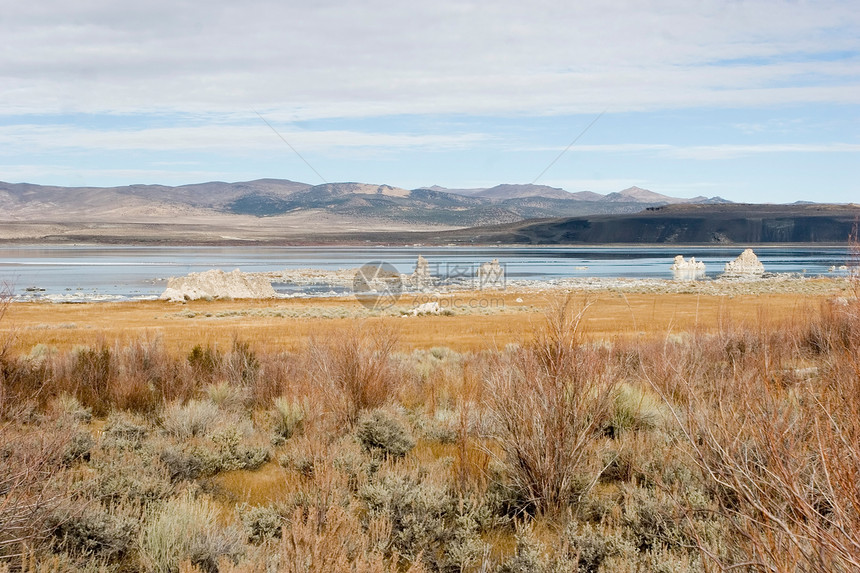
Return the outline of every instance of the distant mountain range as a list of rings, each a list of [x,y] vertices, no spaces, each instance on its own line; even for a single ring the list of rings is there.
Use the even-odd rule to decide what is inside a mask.
[[[108,188],[47,186],[0,183],[0,243],[198,244],[203,245],[248,244],[291,245],[346,244],[354,246],[420,244],[616,244],[637,243],[668,244],[845,243],[860,218],[860,206],[816,204],[760,205],[732,203],[717,197],[677,198],[634,187],[603,195],[587,191],[572,193],[551,186],[507,184],[477,189],[448,189],[436,186],[409,190],[388,185],[357,183],[335,183],[316,185],[274,178],[235,183],[213,182],[179,186],[135,185]]]
[[[677,198],[634,187],[606,195],[585,191],[573,193],[545,185],[507,184],[481,189],[448,189],[436,186],[408,190],[391,186],[360,183],[331,183],[316,185],[280,179],[261,179],[253,181],[232,183],[214,182],[179,186],[137,185],[105,188],[93,187],[64,187],[0,183],[0,221],[99,222],[103,223],[191,221],[202,218],[222,220],[236,216],[298,220],[324,215],[329,225],[347,221],[352,225],[365,223],[369,229],[384,228],[392,223],[419,228],[456,228],[508,223],[537,218],[635,213],[649,207],[682,203],[727,203],[725,199],[698,197],[687,199]]]
[[[739,244],[820,243],[850,244],[856,236],[857,222],[860,217],[860,205],[806,204],[733,204],[677,204],[649,208],[636,214],[599,215],[526,221],[469,229],[459,229],[440,233],[437,240],[450,244],[524,244],[541,245],[564,244]]]
[[[589,191],[570,192],[560,188],[531,184],[503,184],[490,188],[460,189],[448,189],[437,186],[430,187],[432,190],[473,197],[479,197],[498,200],[519,199],[535,197],[592,202],[615,203],[623,202],[628,203],[646,203],[650,205],[685,203],[705,203],[718,204],[731,202],[719,197],[708,198],[703,196],[691,198],[677,198],[657,193],[634,186],[618,192],[603,195]]]

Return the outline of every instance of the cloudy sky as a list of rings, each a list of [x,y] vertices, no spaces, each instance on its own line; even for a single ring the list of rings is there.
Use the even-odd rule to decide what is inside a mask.
[[[860,14],[855,1],[771,0],[610,0],[603,2],[552,0],[435,1],[157,0],[130,2],[123,0],[0,0],[0,181],[66,185],[181,184],[213,180],[240,181],[272,176],[306,182],[362,181],[411,188],[436,184],[458,188],[534,182],[580,191],[613,192],[634,185],[677,196],[718,195],[738,202],[860,201]]]

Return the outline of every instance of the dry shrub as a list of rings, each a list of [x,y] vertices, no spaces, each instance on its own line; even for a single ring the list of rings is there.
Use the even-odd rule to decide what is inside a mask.
[[[47,361],[31,361],[25,358],[9,356],[2,347],[2,341],[0,341],[0,420],[16,418],[24,405],[33,408],[41,409],[50,401],[51,395],[50,383],[51,379],[49,367]]]
[[[151,384],[139,377],[132,377],[122,381],[122,383],[113,385],[111,393],[111,403],[114,408],[128,411],[146,413],[154,412],[160,404],[158,397]]]
[[[393,573],[404,570],[398,566],[398,559],[396,555],[386,560],[378,547],[385,546],[385,540],[390,531],[390,525],[382,521],[373,522],[365,534],[359,519],[346,509],[334,506],[321,513],[312,512],[306,516],[298,509],[293,516],[289,529],[284,532],[280,547],[277,572],[282,573],[326,573],[334,571],[358,573]],[[418,560],[405,570],[409,573],[422,573],[424,569]]]
[[[160,502],[173,493],[168,472],[164,465],[143,452],[126,449],[100,448],[94,451],[89,466],[92,471],[92,476],[80,486],[89,496],[110,504],[121,504],[126,503],[146,505]]]
[[[843,298],[824,302],[817,319],[809,321],[807,329],[801,342],[803,346],[816,355],[838,354],[841,359],[847,359],[856,365],[860,358],[860,299],[855,298],[850,300]]]
[[[671,569],[637,567],[635,550],[621,532],[587,524],[571,522],[565,529],[548,541],[552,544],[552,551],[534,530],[533,524],[517,524],[514,553],[510,556],[496,569],[497,573],[544,573],[573,572],[582,573],[646,571],[675,571]],[[620,561],[621,566],[616,568],[610,563],[614,560]]]
[[[118,343],[111,346],[104,340],[92,347],[79,347],[63,354],[40,351],[1,365],[7,374],[0,394],[5,393],[19,401],[28,395],[40,406],[62,393],[74,396],[97,417],[104,417],[114,408],[145,413],[153,413],[162,402],[190,398],[198,388],[191,375],[189,366],[171,357],[164,349],[158,338],[142,338],[123,346]]]
[[[260,368],[259,374],[249,388],[249,395],[251,402],[255,407],[266,408],[272,406],[275,400],[286,392],[293,392],[293,388],[296,384],[305,374],[300,367],[300,362],[294,354],[285,352],[271,354],[263,354],[259,356]]]
[[[80,348],[73,354],[70,375],[73,383],[76,387],[76,393],[83,404],[91,408],[96,416],[101,416],[107,414],[109,410],[109,400],[112,381],[116,371],[111,350],[103,341],[99,346],[94,348],[86,347]]]
[[[208,385],[204,388],[204,392],[207,397],[217,408],[236,415],[240,415],[245,411],[248,404],[248,398],[247,393],[244,388],[233,386],[226,381],[222,381],[217,383]]]
[[[421,561],[430,569],[436,571],[464,570],[468,565],[476,562],[483,552],[484,546],[478,534],[479,525],[478,520],[483,507],[455,497],[447,481],[447,472],[439,468],[425,476],[420,472],[409,472],[389,463],[382,467],[377,475],[359,490],[358,495],[372,520],[380,520],[387,525],[388,534],[380,540],[381,546],[403,557],[409,564]]]
[[[188,367],[178,362],[167,353],[157,338],[152,339],[144,338],[122,346],[118,343],[112,346],[103,341],[92,347],[78,347],[67,353],[40,355],[27,362],[31,388],[42,386],[42,394],[47,397],[59,395],[65,393],[74,396],[97,417],[104,417],[114,408],[146,413],[154,412],[163,400],[186,399],[191,396],[193,382],[187,374]],[[33,376],[39,376],[44,383],[34,384]]]
[[[383,406],[392,399],[399,382],[399,373],[392,358],[397,338],[383,328],[364,325],[357,325],[342,333],[323,340],[312,339],[308,348],[308,355],[311,362],[312,374],[328,410],[334,413],[337,421],[352,426],[357,420],[362,411]]]
[[[52,354],[40,355],[37,350],[34,357],[26,356],[0,356],[0,419],[13,419],[28,408],[34,411],[48,409],[54,398],[63,393],[78,396],[67,382],[67,376],[56,370],[57,356]]]
[[[702,547],[721,566],[742,562],[752,569],[774,571],[837,571],[860,570],[860,542],[855,534],[860,528],[860,423],[856,417],[860,407],[860,379],[851,371],[832,370],[830,378],[785,386],[761,375],[771,367],[765,366],[736,372],[719,380],[719,392],[707,392],[692,383],[688,388],[691,399],[684,409],[674,411],[710,489],[734,532],[725,541],[728,551]]]
[[[278,508],[271,504],[263,506],[250,506],[243,504],[237,508],[247,538],[250,543],[258,544],[281,537],[283,528],[286,522],[285,516],[280,512]]]
[[[34,428],[13,417],[8,421],[0,423],[0,560],[18,555],[22,547],[39,543],[50,535],[56,515],[60,514],[60,508],[66,507],[70,494],[69,485],[64,468],[64,458],[68,451],[72,435],[65,427],[46,421]]]
[[[601,568],[605,562],[613,558],[622,557],[629,571],[634,551],[630,543],[619,530],[613,531],[587,524],[583,524],[572,522],[563,534],[564,540],[568,546],[568,558],[576,564],[577,571],[592,572],[605,571]]]
[[[162,426],[166,433],[180,440],[187,440],[196,436],[208,436],[214,426],[223,416],[217,405],[209,401],[203,400],[191,400],[184,404],[175,402],[168,405],[162,416]]]
[[[651,430],[661,426],[668,417],[661,399],[651,390],[641,386],[628,383],[623,383],[616,386],[613,396],[613,406],[606,424],[604,430],[610,437],[618,438],[627,431]]]
[[[614,383],[607,371],[607,359],[600,351],[582,345],[580,327],[587,305],[574,305],[570,297],[555,303],[544,328],[536,333],[534,345],[500,356],[489,375],[485,397],[487,406],[496,424],[495,437],[505,452],[511,475],[539,512],[555,514],[575,499],[584,481],[591,484],[597,475],[589,475],[594,452],[593,447],[602,437],[602,429],[612,408]]]
[[[226,354],[222,363],[222,375],[229,384],[246,389],[251,407],[269,407],[274,399],[282,394],[285,388],[296,374],[291,354],[286,353],[270,354],[259,354],[249,343],[234,338],[230,352]]]
[[[78,423],[89,423],[92,418],[92,412],[87,408],[83,407],[75,396],[64,393],[62,393],[53,401],[52,408],[55,414],[59,417],[64,417]]]
[[[236,558],[243,552],[242,533],[237,528],[219,526],[217,506],[205,498],[196,498],[187,493],[152,511],[141,531],[138,545],[141,562],[146,571],[153,573],[173,573],[178,571],[180,563],[187,560],[205,572],[213,573],[218,571],[218,561],[224,557]]]
[[[529,348],[546,376],[553,379],[572,378],[576,377],[579,369],[583,366],[581,348],[584,342],[584,333],[581,327],[591,302],[587,300],[575,301],[571,293],[565,296],[551,299],[544,316],[544,324],[535,329],[534,339]]]
[[[52,533],[55,548],[71,556],[104,563],[119,563],[129,555],[139,530],[141,514],[140,507],[135,504],[115,504],[109,507],[92,500],[78,500],[84,503],[82,510],[73,516],[55,515],[56,525]]]
[[[205,463],[204,468],[207,472],[216,473],[222,471],[228,471],[240,469],[253,470],[258,468],[269,460],[270,452],[266,447],[249,445],[245,444],[243,432],[239,425],[229,424],[213,433],[211,438],[214,448],[206,452],[199,450]]]
[[[455,469],[460,494],[465,495],[468,487],[473,486],[481,490],[485,490],[489,464],[491,459],[485,448],[481,447],[483,429],[482,412],[479,406],[483,399],[484,377],[478,375],[470,360],[463,365],[456,415],[456,440],[457,450]]]
[[[0,423],[7,415],[7,410],[14,404],[20,404],[21,400],[16,399],[17,371],[15,362],[10,355],[10,350],[13,340],[13,334],[2,334],[0,338]],[[3,282],[0,286],[0,322],[1,324],[11,301],[12,291],[10,286]]]
[[[102,431],[102,447],[107,448],[114,448],[118,450],[133,450],[140,449],[145,439],[150,432],[146,421],[139,415],[122,412],[113,412],[107,419]]]
[[[249,386],[255,383],[260,372],[260,362],[256,353],[251,347],[250,343],[234,337],[230,352],[224,357],[223,366],[225,376],[230,383],[239,386]]]
[[[452,408],[455,400],[462,397],[460,390],[465,370],[469,367],[470,356],[457,353],[445,347],[434,347],[428,350],[415,350],[400,361],[404,371],[404,382],[400,390],[400,403],[408,409],[422,405],[431,415],[437,408]]]
[[[197,343],[188,353],[186,360],[190,368],[194,380],[201,384],[211,384],[215,382],[222,366],[223,362],[223,354],[216,348],[209,346],[204,347]]]
[[[400,458],[404,456],[416,445],[408,425],[400,414],[382,409],[376,409],[371,411],[364,412],[359,419],[356,434],[358,440],[367,452],[387,458]]]
[[[228,418],[221,420],[224,414],[211,403],[191,401],[188,405],[192,408],[180,408],[177,420],[165,427],[180,444],[167,444],[160,450],[159,459],[167,468],[172,480],[177,481],[212,475],[225,471],[244,469],[253,471],[269,460],[271,454],[266,446],[258,445],[249,422]],[[202,403],[209,406],[201,409]]]
[[[290,439],[295,434],[301,433],[304,424],[307,411],[307,407],[297,400],[281,396],[275,399],[270,413],[273,425],[274,433],[277,441]]]
[[[646,387],[652,387],[663,399],[682,409],[693,408],[695,402],[704,399],[731,402],[744,387],[729,381],[740,378],[747,379],[754,386],[753,381],[767,379],[765,372],[776,370],[774,365],[762,367],[760,357],[768,355],[769,342],[757,334],[725,322],[717,333],[696,333],[682,337],[667,336],[664,340],[643,340],[635,343],[636,367],[629,375],[643,380]]]
[[[155,410],[163,397],[163,391],[169,388],[168,392],[173,395],[177,394],[185,385],[182,381],[176,361],[167,354],[159,338],[145,337],[131,342],[123,347],[117,347],[114,351],[118,364],[118,372],[113,381],[110,397],[112,406],[121,409],[142,412],[151,412]]]

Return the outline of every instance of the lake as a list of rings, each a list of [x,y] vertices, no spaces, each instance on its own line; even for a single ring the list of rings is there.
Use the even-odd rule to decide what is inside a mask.
[[[670,269],[674,255],[693,256],[707,265],[707,277],[718,277],[726,263],[739,255],[744,247],[663,247],[422,247],[237,247],[65,246],[0,246],[0,281],[11,289],[18,299],[79,300],[119,300],[156,298],[164,290],[168,277],[216,268],[228,271],[238,268],[245,272],[269,272],[290,269],[314,268],[328,270],[357,268],[370,261],[385,261],[404,274],[412,273],[419,253],[429,260],[431,274],[440,277],[473,275],[478,265],[496,258],[503,265],[508,280],[544,280],[573,277],[673,279]],[[848,264],[850,256],[849,247],[782,246],[754,248],[767,272],[815,275],[844,275],[844,271],[828,272],[829,268]],[[306,285],[301,287],[274,284],[279,293],[307,294],[333,292],[328,285]]]

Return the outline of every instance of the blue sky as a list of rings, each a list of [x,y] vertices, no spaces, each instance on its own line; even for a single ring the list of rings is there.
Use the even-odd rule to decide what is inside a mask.
[[[497,0],[492,2],[287,1],[205,2],[90,0],[72,3],[49,0],[34,3],[0,0],[0,180],[43,184],[107,186],[140,183],[182,184],[213,180],[240,181],[272,176],[306,182],[358,181],[410,188],[436,184],[453,188],[485,187],[501,183],[532,183],[596,117],[600,118],[536,182],[576,191],[614,192],[635,185],[675,196],[718,195],[734,201],[767,202],[817,201],[860,202],[860,12],[852,1],[613,0],[601,3]],[[258,112],[313,166],[313,170],[258,117]]]

